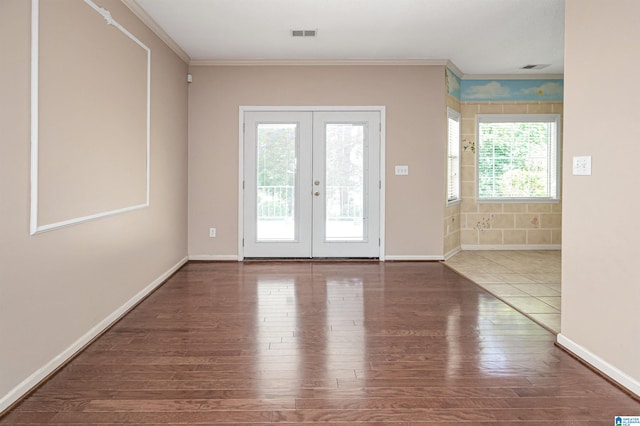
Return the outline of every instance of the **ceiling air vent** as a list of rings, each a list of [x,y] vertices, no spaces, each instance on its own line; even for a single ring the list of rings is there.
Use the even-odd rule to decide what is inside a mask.
[[[316,37],[317,33],[317,30],[291,30],[291,33],[292,37]]]
[[[526,70],[536,70],[543,69],[549,66],[549,64],[530,64],[522,67],[521,69]]]

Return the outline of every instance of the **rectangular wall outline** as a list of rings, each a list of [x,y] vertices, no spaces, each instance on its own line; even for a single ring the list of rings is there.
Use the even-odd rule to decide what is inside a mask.
[[[150,106],[151,84],[151,50],[143,43],[125,28],[113,19],[109,11],[96,5],[92,0],[84,0],[84,2],[102,16],[108,25],[112,25],[133,41],[147,52],[147,59],[146,116],[146,194],[144,203],[123,208],[116,209],[48,224],[38,224],[38,164],[39,128],[39,6],[40,0],[32,0],[31,45],[31,130],[30,179],[31,186],[30,203],[30,231],[31,235],[106,217],[148,207],[150,203]]]

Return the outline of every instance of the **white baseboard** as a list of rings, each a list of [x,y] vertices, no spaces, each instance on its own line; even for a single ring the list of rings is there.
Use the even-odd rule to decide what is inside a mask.
[[[446,253],[445,252],[444,259],[445,261],[449,259],[458,253],[462,251],[462,247],[458,247],[454,249]]]
[[[386,255],[384,260],[389,261],[439,261],[444,260],[444,257],[441,255]]]
[[[444,260],[444,257],[440,255],[393,255],[388,255],[384,257],[384,260],[393,261],[437,261]],[[240,261],[239,257],[236,255],[189,255],[189,260],[194,261]]]
[[[557,344],[569,351],[623,387],[637,396],[640,397],[640,382],[599,357],[560,333],[557,336]]]
[[[189,255],[189,260],[196,261],[238,261],[239,259],[238,255]]]
[[[461,245],[461,250],[470,250],[468,251],[477,250],[561,250],[561,245],[552,244],[546,245],[524,245],[526,244],[520,245],[466,245]]]
[[[65,350],[56,356],[29,376],[0,399],[0,413],[12,405],[44,379],[65,363],[105,330],[117,321],[133,307],[153,291],[189,260],[185,257],[120,307],[113,312],[81,337]]]

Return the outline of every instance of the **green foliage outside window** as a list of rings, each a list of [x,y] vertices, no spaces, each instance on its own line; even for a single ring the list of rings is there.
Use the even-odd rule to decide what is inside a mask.
[[[478,143],[477,156],[478,178],[478,199],[557,199],[557,125],[555,120],[528,122],[491,122],[487,119],[478,123]]]
[[[258,128],[257,177],[258,217],[263,218],[292,218],[294,213],[294,204],[295,198],[293,193],[295,185],[296,169],[296,124],[261,124]]]

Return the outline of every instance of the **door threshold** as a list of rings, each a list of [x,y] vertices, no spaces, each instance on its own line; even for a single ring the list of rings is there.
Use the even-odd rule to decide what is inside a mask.
[[[381,260],[377,257],[373,258],[345,257],[315,257],[311,258],[301,257],[245,257],[243,261],[248,262],[317,262],[378,262]]]

